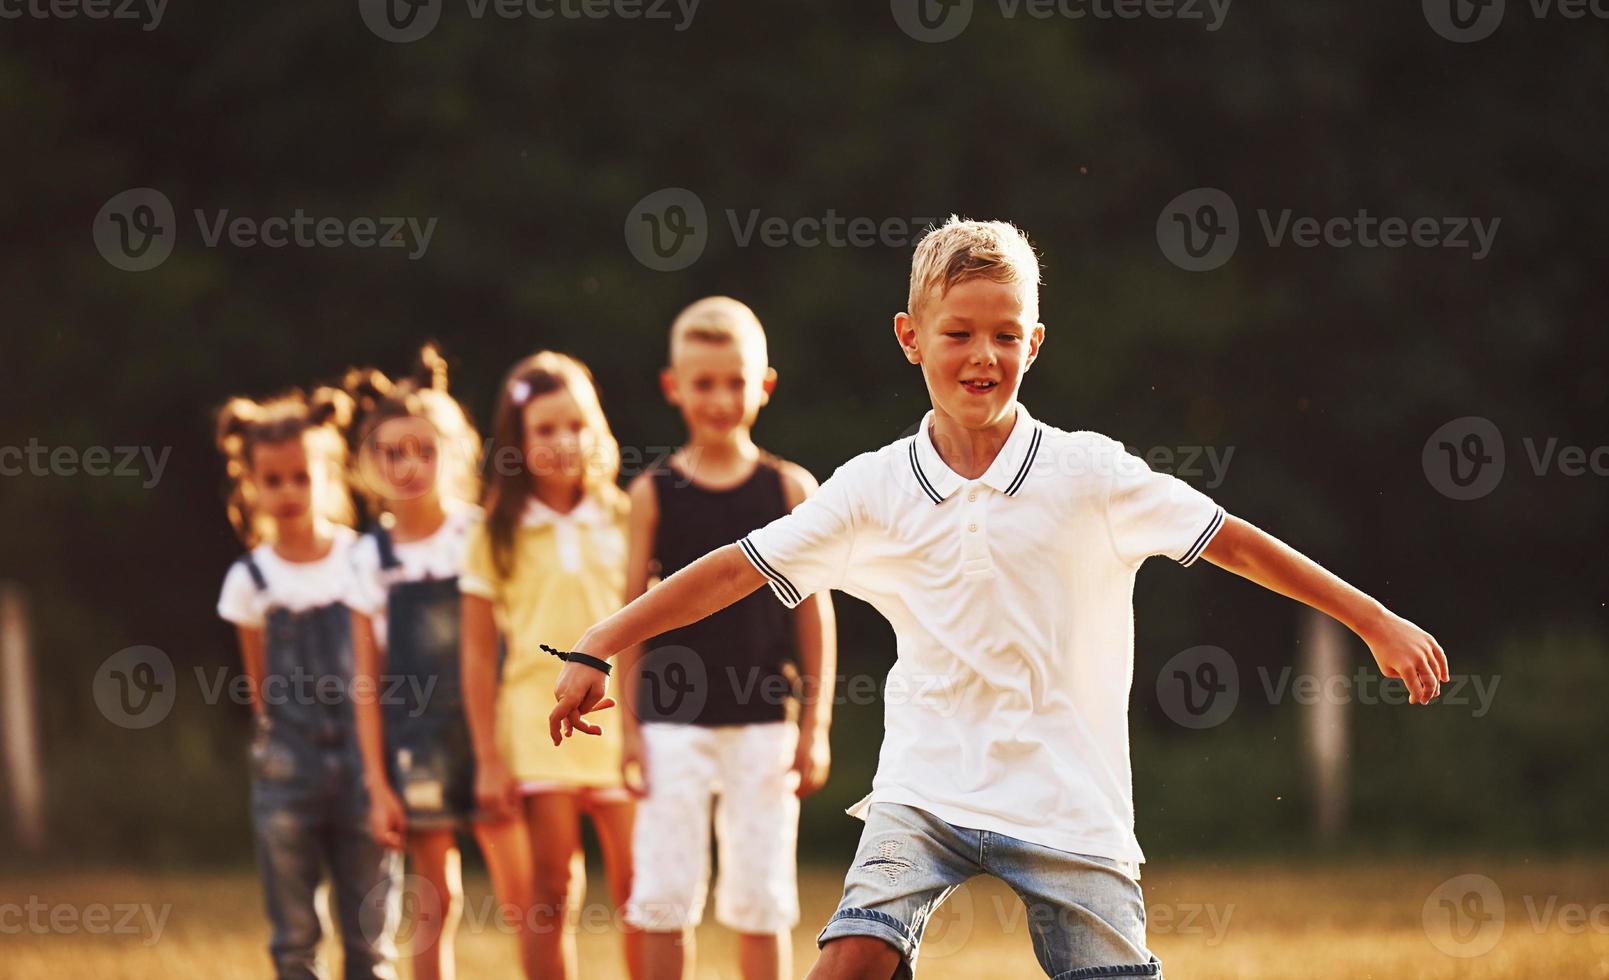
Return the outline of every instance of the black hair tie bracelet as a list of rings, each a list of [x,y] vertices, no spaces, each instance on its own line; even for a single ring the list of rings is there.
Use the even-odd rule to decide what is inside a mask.
[[[607,677],[611,672],[611,665],[605,660],[577,651],[561,651],[546,644],[540,644],[540,648],[563,661],[574,662],[599,670]]]

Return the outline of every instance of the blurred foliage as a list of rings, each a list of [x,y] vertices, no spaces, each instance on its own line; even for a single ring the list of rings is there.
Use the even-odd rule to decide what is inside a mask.
[[[1358,712],[1355,834],[1383,844],[1601,844],[1589,817],[1600,810],[1607,508],[1604,478],[1532,474],[1519,443],[1526,436],[1588,446],[1607,444],[1603,160],[1609,157],[1602,25],[1514,13],[1491,39],[1454,46],[1430,32],[1416,3],[1235,6],[1219,32],[1180,22],[1006,19],[985,2],[957,41],[918,45],[895,29],[887,4],[705,3],[686,32],[653,22],[472,19],[452,3],[428,39],[389,45],[364,29],[354,4],[175,6],[151,33],[114,21],[9,21],[0,35],[0,120],[10,148],[0,210],[8,250],[0,274],[7,373],[0,445],[173,447],[161,482],[62,476],[0,478],[0,575],[27,583],[34,601],[55,837],[62,852],[202,858],[244,854],[244,709],[201,706],[192,681],[169,723],[125,733],[95,713],[89,679],[108,654],[137,643],[167,650],[182,678],[237,662],[231,633],[211,613],[219,581],[238,550],[225,521],[208,414],[228,396],[329,379],[354,362],[400,368],[421,339],[440,338],[453,363],[455,388],[485,426],[497,377],[510,361],[540,346],[569,350],[592,364],[617,435],[638,448],[675,445],[681,428],[655,387],[669,318],[695,296],[726,291],[749,301],[765,320],[781,382],[756,439],[824,477],[847,457],[900,436],[927,406],[920,378],[890,347],[888,316],[904,304],[909,248],[737,247],[725,216],[1008,216],[1029,230],[1044,254],[1047,343],[1023,393],[1035,415],[1064,428],[1096,428],[1135,446],[1234,448],[1227,481],[1212,494],[1437,634],[1460,670],[1504,673],[1491,718],[1377,708]],[[1163,853],[1276,846],[1301,839],[1300,765],[1290,711],[1248,712],[1210,733],[1185,733],[1158,722],[1147,679],[1175,650],[1213,642],[1252,666],[1288,663],[1296,619],[1291,604],[1209,570],[1147,569],[1137,589],[1136,784],[1141,839]],[[1479,215],[1503,219],[1492,256],[1477,264],[1463,251],[1268,248],[1254,232],[1257,208],[1307,215]],[[203,248],[192,210],[265,218],[300,208],[312,215],[438,218],[428,255],[412,263],[399,250]],[[1189,275],[1166,262],[1153,236],[1160,207],[1194,186],[1222,187],[1241,206],[1241,250],[1222,270]],[[181,216],[179,246],[159,270],[124,274],[96,254],[89,226],[108,197],[140,185],[163,190]],[[1491,417],[1508,439],[1509,475],[1488,498],[1450,502],[1426,482],[1419,453],[1435,427],[1463,414]],[[698,193],[714,225],[706,253],[684,273],[657,273],[631,259],[621,229],[635,201],[672,185]],[[881,724],[874,704],[841,710],[834,781],[805,811],[806,845],[839,847],[859,826],[837,812],[868,786]],[[844,600],[843,670],[881,675],[893,656],[886,624]]]

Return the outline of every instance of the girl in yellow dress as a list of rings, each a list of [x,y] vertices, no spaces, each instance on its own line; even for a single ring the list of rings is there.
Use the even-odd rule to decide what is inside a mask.
[[[476,793],[481,809],[524,827],[529,848],[531,910],[522,939],[522,957],[527,977],[575,977],[574,931],[586,882],[579,823],[583,814],[591,819],[602,848],[611,896],[623,908],[631,886],[633,801],[621,783],[619,731],[559,748],[549,740],[547,718],[562,663],[539,647],[544,642],[568,649],[590,625],[621,607],[625,583],[628,500],[616,483],[621,457],[586,366],[569,356],[544,351],[516,363],[501,386],[494,418],[484,523],[471,532],[460,579],[465,703],[477,766]],[[641,973],[635,932],[623,927],[629,975]],[[507,641],[507,657],[499,679],[496,660],[499,630]]]

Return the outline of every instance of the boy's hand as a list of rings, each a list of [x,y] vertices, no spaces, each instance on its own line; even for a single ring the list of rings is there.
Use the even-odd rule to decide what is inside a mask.
[[[830,767],[830,743],[825,726],[802,725],[794,759],[791,769],[799,774],[799,782],[795,790],[796,796],[802,799],[817,791],[826,781]]]
[[[369,830],[372,837],[385,848],[393,850],[403,849],[406,824],[406,815],[400,801],[388,784],[369,785],[370,804]]]
[[[506,819],[517,813],[519,797],[518,785],[501,756],[485,760],[477,760],[476,785],[476,797],[478,808],[496,822]]]
[[[640,727],[632,723],[624,728],[621,762],[621,773],[624,786],[636,798],[645,798],[649,791],[649,779],[647,755]]]
[[[573,661],[565,663],[555,688],[556,705],[550,714],[550,734],[555,746],[560,745],[563,739],[578,730],[591,735],[601,735],[601,728],[586,721],[582,716],[590,712],[614,707],[615,702],[607,696],[607,675],[596,669]]]
[[[1440,694],[1440,684],[1449,680],[1449,668],[1445,653],[1433,637],[1412,623],[1388,611],[1379,625],[1367,631],[1364,637],[1384,677],[1402,679],[1408,688],[1410,703],[1426,704]]]

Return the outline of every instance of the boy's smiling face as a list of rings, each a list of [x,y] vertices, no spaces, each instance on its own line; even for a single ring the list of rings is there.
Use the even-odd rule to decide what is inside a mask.
[[[1014,418],[1016,400],[1023,376],[1034,361],[1044,337],[1044,326],[1038,322],[1033,285],[998,281],[979,277],[961,281],[941,295],[939,286],[933,286],[917,314],[897,313],[894,324],[896,336],[909,362],[920,365],[936,413],[955,420],[967,429],[983,429]]]

